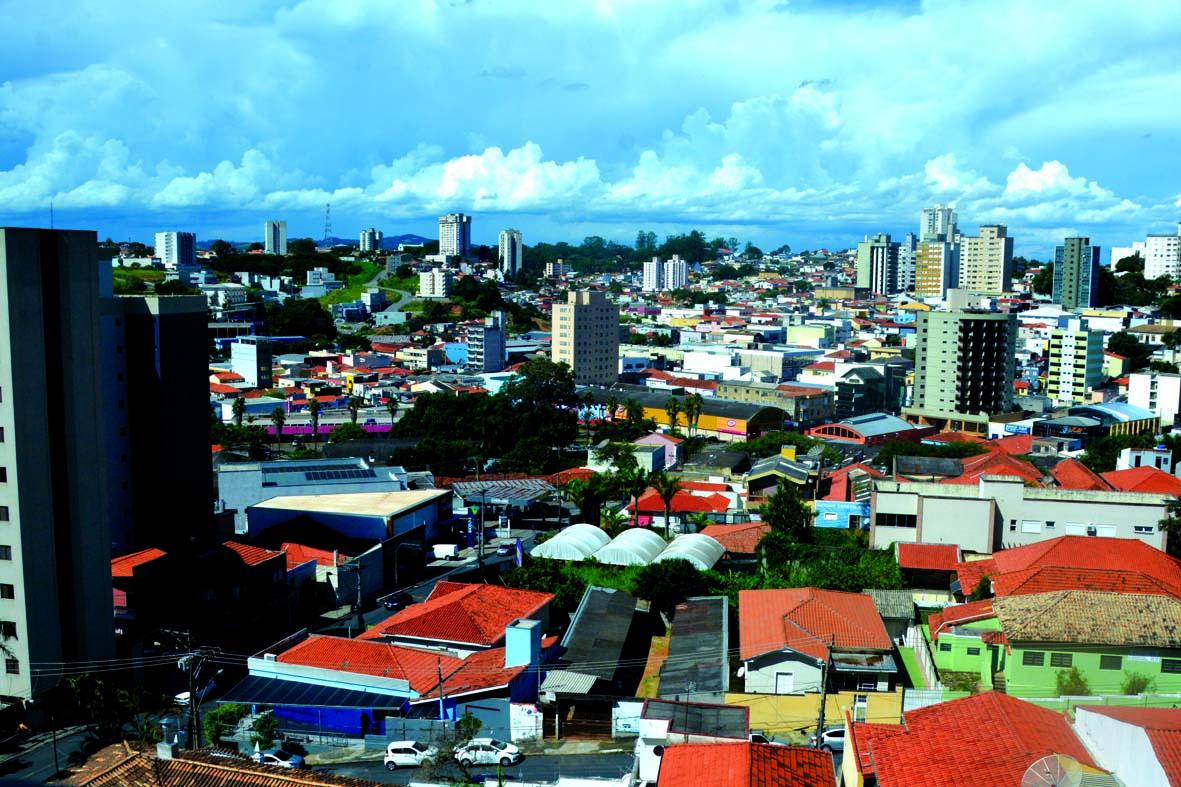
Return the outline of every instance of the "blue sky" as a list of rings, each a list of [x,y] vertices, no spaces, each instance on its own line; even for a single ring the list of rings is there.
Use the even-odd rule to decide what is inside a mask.
[[[474,240],[492,243],[499,228],[515,225],[533,240],[578,240],[590,233],[630,241],[641,228],[664,234],[695,228],[768,246],[846,247],[868,232],[914,230],[921,206],[938,201],[957,205],[962,226],[1008,223],[1019,254],[1041,255],[1065,234],[1085,233],[1105,247],[1173,228],[1181,211],[1181,14],[1175,0],[1151,2],[835,2],[780,0],[560,0],[200,0],[0,0],[0,224],[45,225],[52,199],[58,225],[96,228],[102,237],[144,239],[159,229],[193,229],[203,238],[258,239],[265,218],[286,218],[293,236],[322,235],[324,204],[331,201],[334,235],[353,236],[364,226],[433,236],[440,212],[472,212]]]

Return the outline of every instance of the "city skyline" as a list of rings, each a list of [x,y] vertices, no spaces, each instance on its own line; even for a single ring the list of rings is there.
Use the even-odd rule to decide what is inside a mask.
[[[1171,227],[1181,211],[1181,185],[1160,175],[1181,170],[1181,120],[1169,107],[1181,84],[1181,56],[1174,45],[1181,21],[1165,2],[1053,9],[985,4],[750,2],[719,9],[572,3],[526,11],[501,3],[260,2],[105,8],[82,24],[59,25],[71,13],[13,7],[0,52],[7,79],[0,87],[0,224],[47,226],[52,201],[56,226],[97,227],[101,236],[149,242],[157,230],[195,231],[200,239],[256,240],[263,219],[285,217],[293,237],[322,236],[325,204],[331,202],[334,234],[350,238],[366,226],[433,237],[438,216],[455,211],[474,215],[473,242],[494,245],[500,229],[519,226],[530,242],[580,239],[590,233],[629,242],[640,228],[663,235],[692,229],[774,246],[849,248],[867,234],[912,232],[922,206],[951,203],[967,233],[984,224],[1007,224],[1019,255],[1046,257],[1067,235],[1086,235],[1107,249]],[[186,56],[127,57],[131,46]],[[394,33],[407,45],[388,57],[381,42]],[[1005,40],[1004,62],[976,41]],[[364,118],[342,113],[346,106],[366,106]],[[693,85],[693,90],[658,90],[664,85]]]

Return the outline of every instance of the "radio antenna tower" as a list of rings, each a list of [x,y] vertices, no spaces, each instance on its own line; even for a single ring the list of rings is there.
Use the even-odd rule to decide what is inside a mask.
[[[327,202],[325,212],[324,239],[324,245],[327,246],[331,231],[331,204]]]

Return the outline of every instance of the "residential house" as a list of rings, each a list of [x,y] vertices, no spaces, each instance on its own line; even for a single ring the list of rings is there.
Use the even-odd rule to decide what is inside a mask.
[[[790,785],[794,787],[835,787],[835,777],[831,753],[811,748],[796,746],[782,746],[742,741],[673,745],[664,750],[656,787],[765,787],[771,785]]]
[[[546,695],[569,694],[630,694],[634,692],[642,669],[637,668],[647,656],[644,616],[638,609],[637,599],[624,591],[591,585],[587,587],[563,637],[552,669],[548,670],[541,685],[541,692]]]
[[[678,466],[681,460],[683,439],[670,434],[655,432],[639,438],[633,442],[638,446],[652,445],[662,447],[664,452],[663,469],[672,469]]]
[[[1181,781],[1181,709],[1169,708],[1109,707],[1096,705],[1076,707],[1074,730],[1094,755],[1100,765],[1110,771],[1123,784],[1147,787],[1176,787]]]
[[[963,561],[963,554],[959,546],[954,544],[926,544],[897,542],[894,546],[896,558],[903,577],[904,586],[910,589],[917,600],[927,600],[944,603],[952,600],[951,587],[956,575],[957,566]]]
[[[793,484],[802,498],[813,498],[820,472],[819,462],[804,462],[796,460],[794,446],[785,446],[782,453],[761,459],[753,463],[745,478],[748,494],[748,502],[753,505],[758,505],[770,499],[779,489],[781,484]]]
[[[638,727],[639,734],[635,744],[636,774],[640,783],[656,784],[665,752],[674,745],[707,743],[712,745],[729,742],[747,742],[749,733],[749,708],[718,704],[677,702],[663,699],[646,699],[641,709]]]
[[[729,604],[725,596],[692,597],[676,606],[670,631],[668,653],[659,673],[658,694],[660,698],[688,702],[704,702],[723,703],[730,687],[729,642]]]
[[[702,529],[699,533],[712,537],[726,550],[722,560],[732,562],[753,560],[757,553],[758,544],[766,534],[770,532],[770,525],[761,521],[735,524],[712,524]]]

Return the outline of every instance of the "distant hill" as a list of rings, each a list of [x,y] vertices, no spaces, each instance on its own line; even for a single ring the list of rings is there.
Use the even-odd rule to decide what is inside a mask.
[[[400,235],[383,237],[381,244],[382,248],[396,250],[400,244],[415,245],[421,245],[433,239],[426,238],[415,234],[404,234]]]
[[[396,250],[400,244],[415,245],[421,245],[433,239],[426,238],[415,234],[403,234],[383,237],[381,244],[382,249]],[[327,240],[329,246],[357,246],[358,238],[345,238],[330,236]],[[241,251],[247,249],[254,241],[246,242],[230,241],[231,245]],[[198,249],[207,250],[211,248],[213,240],[199,240],[196,245]],[[323,240],[316,239],[318,245],[323,245]]]

